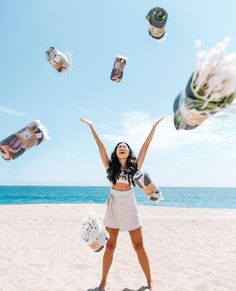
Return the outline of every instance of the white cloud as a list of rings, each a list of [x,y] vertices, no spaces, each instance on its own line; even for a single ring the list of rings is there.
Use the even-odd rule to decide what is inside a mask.
[[[0,112],[3,113],[15,116],[20,116],[25,115],[25,112],[18,112],[13,109],[7,107],[1,106],[0,107]]]
[[[195,129],[191,130],[176,130],[173,123],[173,116],[165,116],[164,120],[158,125],[154,139],[149,150],[168,151],[173,151],[180,148],[187,147],[189,148],[197,146],[201,148],[206,148],[212,151],[221,151],[223,146],[228,148],[226,149],[235,155],[236,131],[236,126],[232,116],[228,116],[223,119],[219,116],[219,118],[215,117],[212,117],[205,121],[202,125]],[[119,134],[103,134],[103,138],[114,142],[125,141],[129,143],[135,150],[139,149],[149,132],[155,119],[148,113],[134,111],[127,113],[121,115],[121,129]]]

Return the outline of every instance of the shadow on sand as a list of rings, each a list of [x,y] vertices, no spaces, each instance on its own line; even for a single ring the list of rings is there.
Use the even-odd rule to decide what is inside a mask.
[[[147,286],[143,286],[138,289],[135,289],[125,288],[120,291],[145,291],[150,290]],[[86,290],[88,291],[100,291],[102,290],[97,287],[93,288],[90,288]]]
[[[147,286],[143,286],[138,289],[134,289],[126,288],[121,291],[145,291],[150,290]]]
[[[143,291],[150,290],[147,286],[143,286],[137,289],[133,289],[127,288],[120,290],[123,291]],[[86,290],[88,291],[101,291],[101,288],[100,290],[97,286],[96,288],[90,288]]]

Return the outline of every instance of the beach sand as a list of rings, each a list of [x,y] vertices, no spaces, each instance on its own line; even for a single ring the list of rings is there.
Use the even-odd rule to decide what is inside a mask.
[[[79,230],[81,219],[86,215],[87,204],[52,204],[50,205],[18,205],[0,206],[0,291],[93,291],[100,281],[103,252],[95,253],[81,240]],[[236,290],[236,210],[166,208],[162,207],[139,206],[143,224],[143,231],[145,246],[149,256],[156,291],[164,291],[173,290],[177,291]],[[117,248],[114,255],[114,260],[109,275],[106,290],[117,291],[125,291],[144,290],[146,281],[131,244],[128,232],[119,233]],[[105,211],[105,205],[93,205],[98,216],[102,221]]]

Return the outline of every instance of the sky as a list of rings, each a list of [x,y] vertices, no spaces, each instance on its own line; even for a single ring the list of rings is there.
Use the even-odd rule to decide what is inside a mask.
[[[124,141],[129,143],[136,156],[155,120],[160,117],[165,117],[157,129],[142,168],[149,173],[155,183],[160,186],[236,187],[236,134],[235,114],[225,111],[210,118],[197,128],[190,131],[176,130],[173,124],[173,103],[175,98],[184,88],[194,68],[195,52],[195,40],[202,40],[202,48],[208,50],[228,36],[231,40],[227,49],[227,53],[236,52],[236,23],[235,16],[236,2],[232,0],[178,0],[155,1],[139,0],[122,0],[118,1],[104,0],[83,1],[73,0],[42,0],[38,1],[24,0],[0,0],[0,25],[2,65],[0,67],[0,141],[19,130],[34,120],[39,119],[47,126],[51,140],[45,141],[11,162],[0,159],[0,185],[60,185],[97,186],[108,185],[105,173],[96,144],[88,127],[78,120],[83,117],[92,121],[110,156],[117,142]],[[168,20],[166,25],[167,39],[160,44],[148,35],[148,25],[145,18],[149,10],[157,6],[162,7],[168,12]],[[46,61],[45,51],[52,46],[72,55],[72,70],[61,77]],[[121,83],[111,82],[110,77],[115,55],[122,54],[128,58]]]

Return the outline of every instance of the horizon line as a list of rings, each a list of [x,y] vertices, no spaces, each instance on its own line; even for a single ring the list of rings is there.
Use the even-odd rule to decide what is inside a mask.
[[[55,185],[57,184],[53,185],[32,185],[28,184],[24,185],[22,184],[2,185],[0,183],[0,187],[103,187],[110,188],[110,186],[104,185]],[[236,188],[236,186],[158,186],[161,188]],[[137,188],[139,188],[138,186]]]

